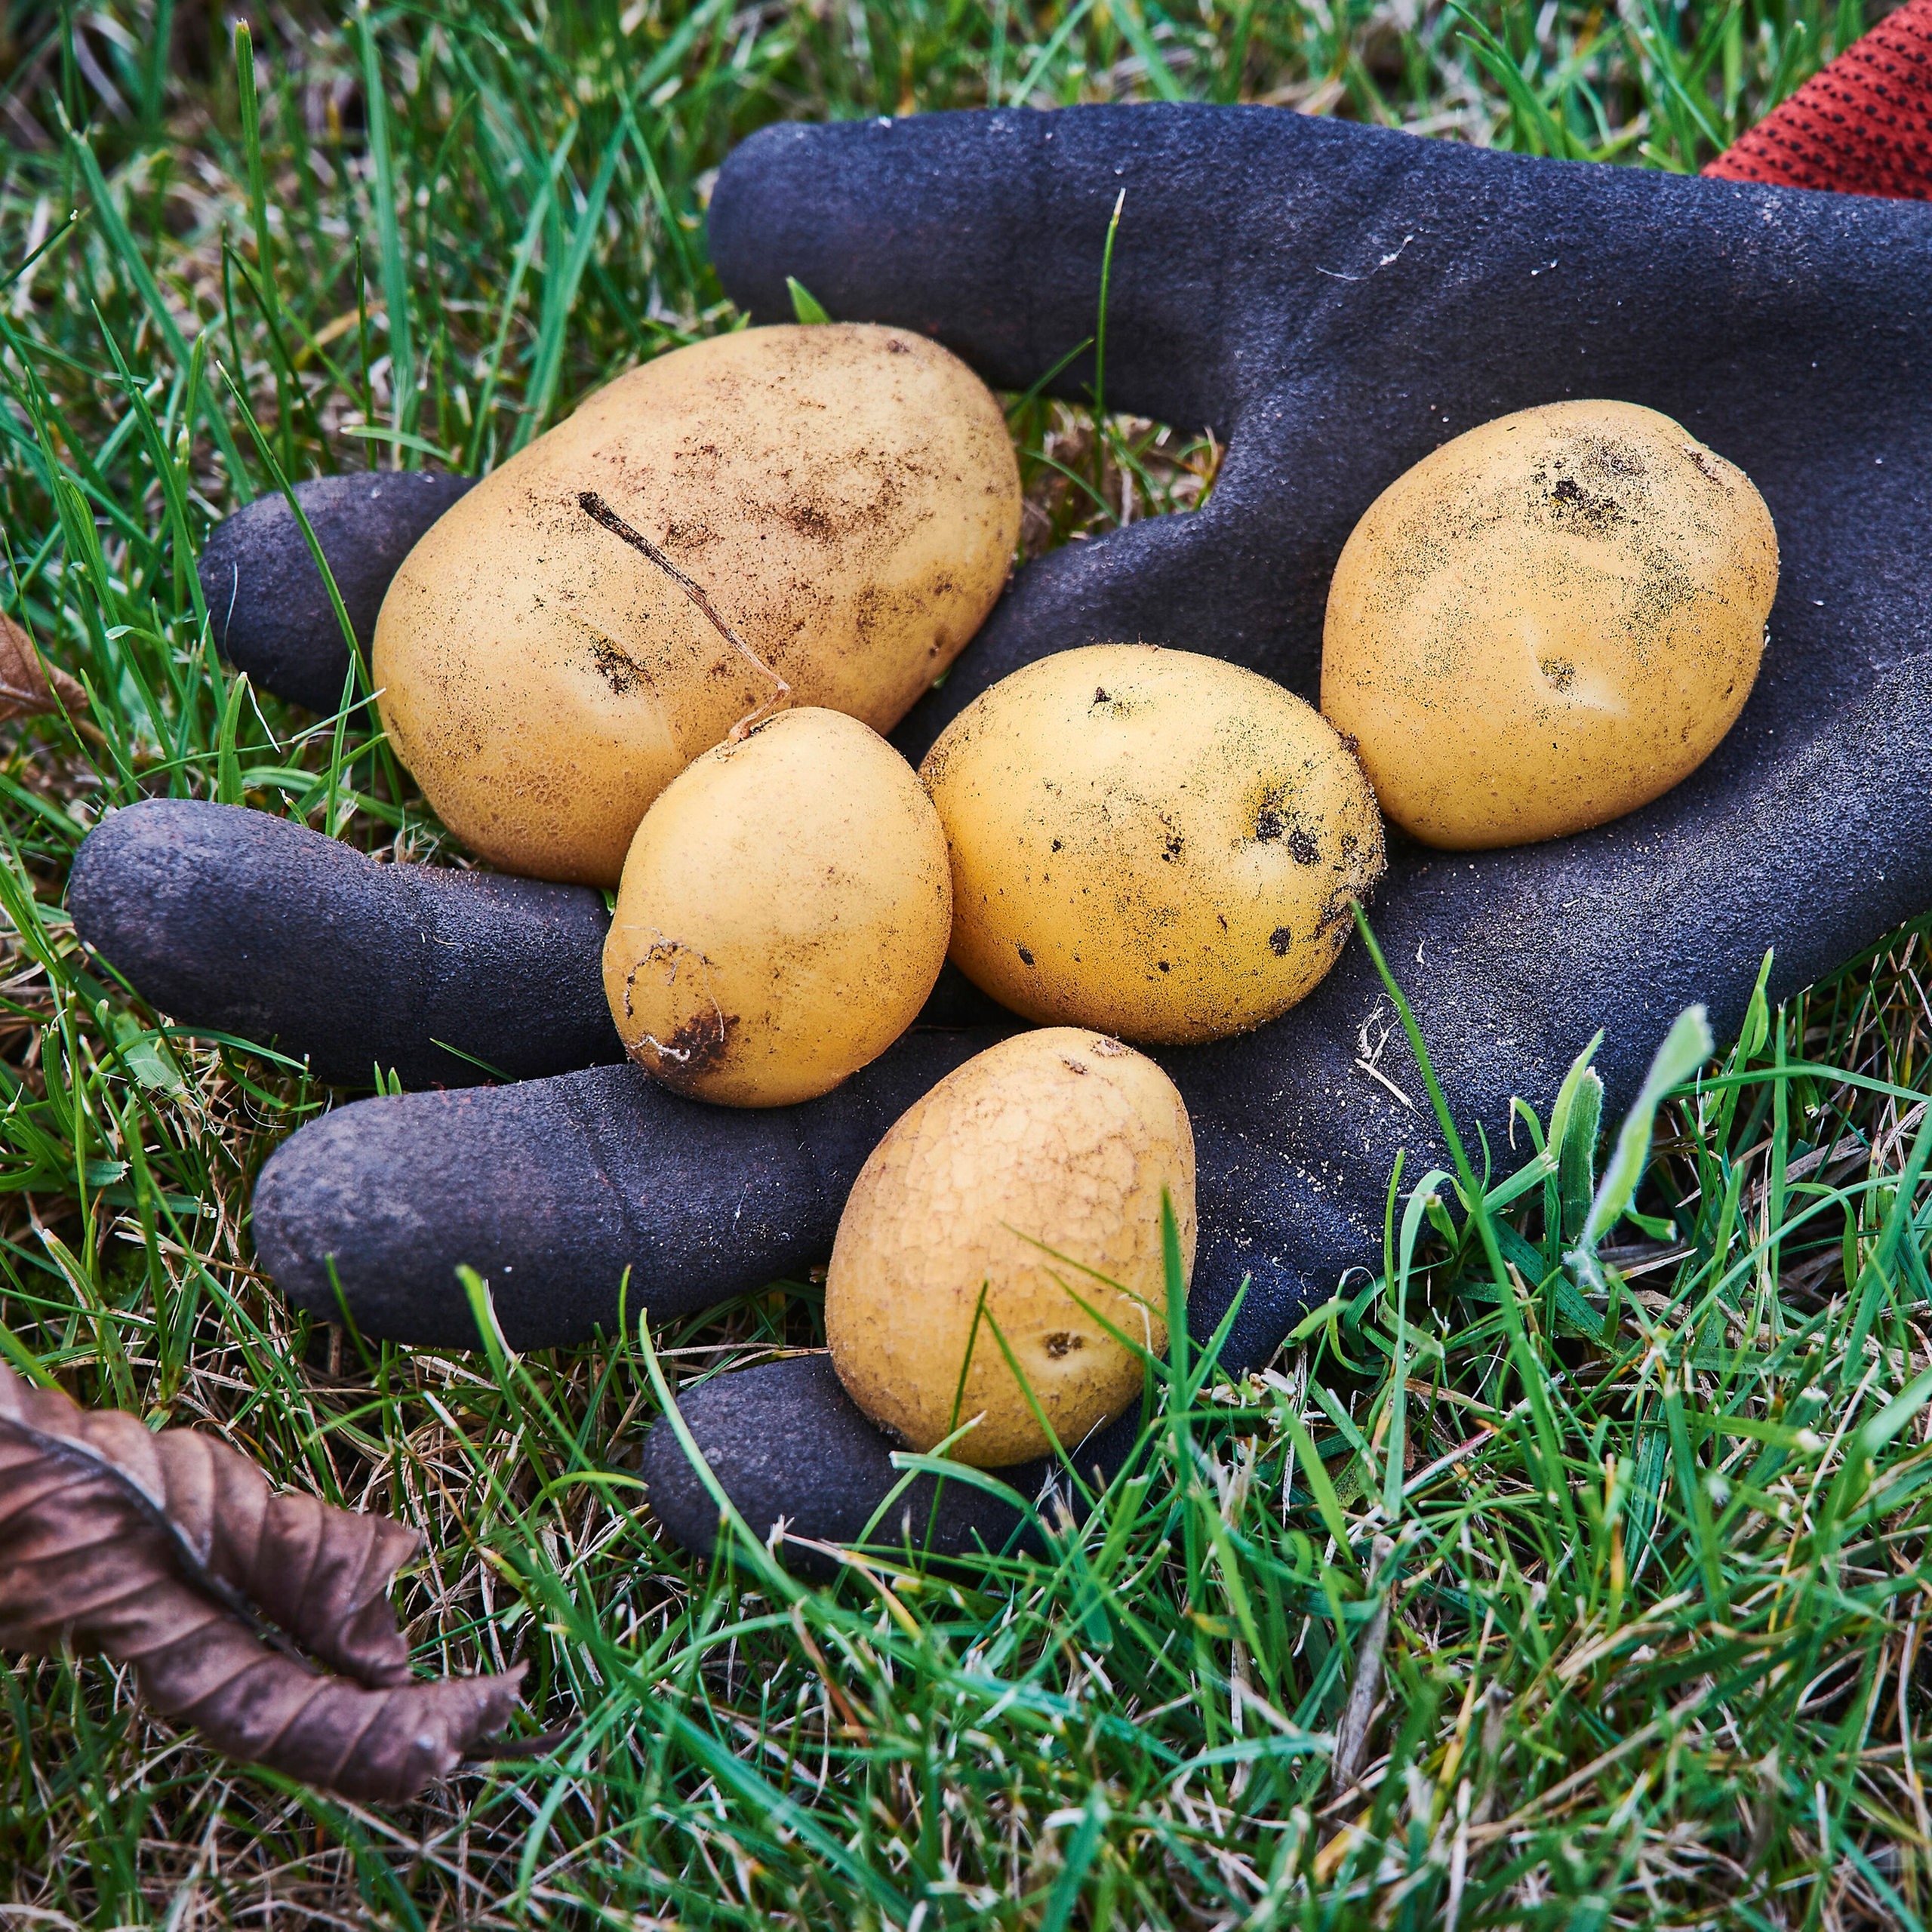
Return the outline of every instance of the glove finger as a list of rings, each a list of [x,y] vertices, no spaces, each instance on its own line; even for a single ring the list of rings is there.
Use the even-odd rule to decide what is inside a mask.
[[[208,802],[156,798],[112,813],[82,842],[67,890],[77,932],[152,1006],[189,1028],[274,1045],[330,1083],[368,1084],[377,1066],[412,1087],[468,1084],[497,1075],[519,1079],[623,1058],[601,986],[601,954],[608,921],[601,894],[584,888],[448,869],[377,863],[340,842],[268,814]]]
[[[827,1355],[815,1352],[716,1377],[681,1394],[678,1407],[700,1454],[753,1534],[763,1540],[783,1526],[777,1552],[791,1568],[824,1577],[838,1567],[816,1545],[866,1545],[920,1560],[929,1555],[970,1558],[1023,1548],[1040,1554],[1044,1540],[1023,1510],[971,1484],[916,1475],[866,1534],[903,1476],[891,1464],[892,1444],[856,1407],[838,1383]],[[672,1537],[688,1549],[708,1555],[715,1546],[720,1512],[672,1429],[660,1423],[645,1438],[640,1466],[654,1513]],[[1140,1423],[1137,1413],[1121,1418],[1071,1452],[1083,1481],[1103,1487],[1131,1453]],[[1063,1469],[1045,1457],[998,1473],[998,1479],[1052,1523],[1051,1496],[1073,1492]]]
[[[516,1349],[584,1343],[647,1311],[654,1320],[683,1316],[804,1271],[825,1254],[844,1199],[864,1160],[897,1116],[949,1071],[998,1037],[990,1031],[916,1031],[829,1096],[795,1107],[757,1111],[716,1107],[675,1097],[628,1064],[497,1088],[371,1099],[334,1110],[297,1131],[265,1165],[254,1198],[253,1235],[262,1264],[292,1303],[322,1318],[338,1319],[343,1300],[360,1330],[371,1337],[440,1346],[475,1346],[476,1325],[456,1269],[466,1264],[488,1282],[504,1339]]]
[[[1113,402],[1180,425],[1267,438],[1247,417],[1269,398],[1349,387],[1349,408],[1331,414],[1331,441],[1359,450],[1384,484],[1444,436],[1527,404],[1589,392],[1647,403],[1677,417],[1753,474],[1784,528],[1819,495],[1819,463],[1847,454],[1823,506],[1844,529],[1917,534],[1927,417],[1916,379],[1928,325],[1915,291],[1919,211],[1852,197],[1774,195],[1724,183],[1533,160],[1273,112],[1179,106],[930,115],[906,122],[768,128],[727,160],[712,210],[714,249],[727,285],[767,320],[790,313],[785,276],[795,273],[838,315],[905,323],[951,343],[999,384],[1025,388],[1096,329],[1104,237],[1119,189],[1128,188],[1109,281],[1106,394]],[[339,703],[347,661],[337,626],[294,520],[275,497],[217,528],[201,569],[218,638],[262,687],[325,709]],[[322,479],[295,486],[364,639],[400,558],[468,480],[420,473]],[[1294,485],[1296,461],[1319,445],[1297,437],[1254,480]],[[1076,362],[1056,383],[1060,393],[1086,394],[1093,371]]]
[[[337,712],[343,703],[349,665],[348,645],[303,534],[284,497],[264,495],[215,527],[197,563],[197,572],[218,648],[260,688],[325,715]],[[366,662],[382,600],[401,562],[432,522],[473,485],[474,478],[424,471],[371,472],[305,480],[291,488],[325,556]]]

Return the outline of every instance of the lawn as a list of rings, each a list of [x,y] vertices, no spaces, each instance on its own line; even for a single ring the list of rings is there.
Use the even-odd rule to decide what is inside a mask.
[[[1411,1],[832,1],[256,9],[246,35],[211,8],[13,1],[1,23],[1,605],[93,694],[84,715],[0,731],[0,1351],[82,1399],[220,1432],[286,1484],[420,1527],[428,1551],[397,1593],[424,1672],[531,1663],[521,1752],[479,1765],[409,1810],[361,1810],[223,1761],[135,1703],[130,1677],[99,1663],[8,1662],[0,1745],[0,1921],[11,1925],[1041,1927],[1920,1926],[1932,1890],[1932,1820],[1916,1756],[1932,1478],[1924,937],[1914,928],[1786,1008],[1764,1011],[1663,1110],[1635,1213],[1607,1238],[1617,1320],[1602,1328],[1557,1260],[1589,1195],[1579,1160],[1486,1214],[1532,1265],[1503,1289],[1454,1190],[1396,1206],[1387,1267],[1346,1287],[1242,1386],[1177,1361],[1142,1471],[1029,1558],[953,1575],[855,1567],[833,1589],[794,1583],[752,1549],[695,1564],[658,1533],[633,1471],[657,1404],[641,1343],[509,1358],[371,1346],[290,1314],[252,1263],[250,1187],[275,1146],[337,1099],[284,1060],[173,1033],[80,952],[61,903],[73,850],[107,808],[156,794],[245,801],[403,858],[456,858],[360,715],[318,725],[227,675],[210,645],[192,560],[211,525],[277,481],[364,465],[488,466],[623,368],[734,321],[706,262],[708,183],[731,143],[770,119],[1157,97],[1257,100],[1463,140],[1673,169],[1696,168],[1863,29],[1859,7],[1761,0],[1419,8]],[[1029,549],[1199,501],[1216,454],[1198,432],[1029,404],[1011,416],[1029,491]],[[650,1337],[678,1384],[822,1340],[817,1289],[801,1281]]]

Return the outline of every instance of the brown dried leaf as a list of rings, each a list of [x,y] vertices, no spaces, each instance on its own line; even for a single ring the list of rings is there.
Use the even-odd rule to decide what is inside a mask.
[[[45,664],[26,631],[11,619],[0,614],[0,721],[66,709],[70,715],[86,709],[88,700],[84,688],[67,673]]]
[[[168,1716],[196,1725],[218,1749],[354,1799],[401,1802],[452,1770],[477,1742],[500,1730],[515,1703],[523,1664],[500,1676],[415,1681],[386,1594],[395,1571],[417,1549],[417,1534],[385,1518],[336,1509],[308,1495],[274,1493],[256,1465],[218,1440],[187,1429],[152,1432],[131,1414],[84,1410],[59,1390],[32,1387],[0,1362],[0,1645],[45,1656],[98,1653],[133,1665],[145,1700]],[[318,1671],[257,1621],[257,1612],[332,1672]]]

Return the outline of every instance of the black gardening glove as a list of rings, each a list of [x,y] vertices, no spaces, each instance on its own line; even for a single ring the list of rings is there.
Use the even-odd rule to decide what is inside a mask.
[[[1661,409],[1752,475],[1777,521],[1783,575],[1757,691],[1707,765],[1644,811],[1580,836],[1512,851],[1438,855],[1397,841],[1371,917],[1415,1008],[1455,1116],[1503,1149],[1512,1094],[1546,1110],[1565,1067],[1600,1026],[1608,1105],[1620,1107],[1675,1013],[1703,999],[1720,1032],[1736,1028],[1767,948],[1780,999],[1932,903],[1932,703],[1926,488],[1932,448],[1931,214],[1922,208],[1518,158],[1259,109],[1128,106],[768,129],[731,158],[712,204],[712,250],[728,289],[761,320],[789,315],[788,275],[841,318],[915,327],[952,346],[997,386],[1026,388],[1093,331],[1104,237],[1123,189],[1106,331],[1107,405],[1225,436],[1231,448],[1210,506],[1061,550],[1026,569],[951,675],[897,734],[912,758],[974,695],[1033,657],[1094,641],[1143,639],[1235,658],[1314,697],[1326,583],[1344,538],[1375,495],[1441,441],[1502,413],[1566,397],[1612,397]],[[631,1310],[690,1310],[823,1255],[856,1170],[897,1111],[992,1034],[925,1028],[828,1098],[778,1114],[734,1114],[675,1100],[624,1067],[494,1089],[362,1102],[303,1130],[265,1170],[256,1205],[257,1243],[273,1276],[303,1305],[331,1312],[328,1257],[365,1328],[403,1339],[465,1341],[472,1332],[455,1265],[481,1269],[513,1344],[571,1341],[617,1321],[619,1276],[632,1265]],[[1306,1003],[1251,1036],[1157,1055],[1186,1095],[1198,1135],[1201,1238],[1189,1324],[1202,1337],[1251,1280],[1223,1360],[1235,1371],[1264,1359],[1300,1312],[1380,1252],[1383,1195],[1397,1150],[1444,1162],[1416,1068],[1392,1016],[1364,950],[1354,945]],[[894,1479],[888,1451],[816,1357],[775,1363],[692,1389],[681,1406],[699,1445],[748,1520],[834,1541],[857,1534]],[[168,864],[106,852],[77,872],[76,915],[112,958],[109,903],[158,959],[170,931],[143,912]],[[663,1426],[645,1452],[654,1506],[675,1534],[706,1547],[717,1512]],[[1001,1512],[956,1482],[939,1510],[942,1547],[1004,1533]],[[280,1016],[285,1048],[343,1026],[315,993]],[[370,1057],[401,1062],[412,1016],[372,1014]],[[213,1025],[240,995],[210,965],[203,1013],[178,994],[182,1016]],[[1131,1417],[1079,1453],[1106,1466],[1133,1435]],[[235,896],[232,873],[203,867],[211,905]],[[1092,374],[1083,358],[1054,386],[1076,395]]]

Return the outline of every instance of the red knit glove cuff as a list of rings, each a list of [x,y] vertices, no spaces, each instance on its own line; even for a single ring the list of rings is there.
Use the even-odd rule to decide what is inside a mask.
[[[1703,171],[1708,177],[1901,198],[1932,199],[1932,0],[1908,0]]]

